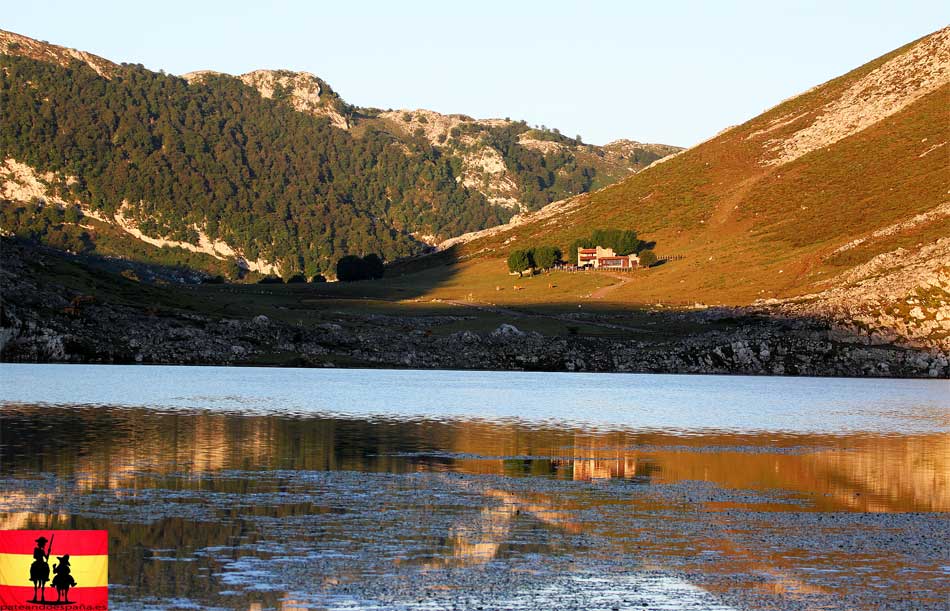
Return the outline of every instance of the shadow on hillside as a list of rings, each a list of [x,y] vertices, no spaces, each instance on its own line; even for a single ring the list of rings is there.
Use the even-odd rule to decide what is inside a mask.
[[[449,283],[458,273],[458,259],[456,247],[441,252],[399,260],[386,265],[383,278],[348,282],[319,283],[308,285],[306,290],[315,296],[339,299],[371,299],[397,301],[416,299],[429,294],[432,290]]]
[[[85,315],[109,304],[122,307],[101,331],[108,346],[122,345],[121,336],[140,328],[206,324],[204,317],[251,321],[262,315],[303,330],[331,323],[358,330],[361,352],[425,353],[430,357],[424,365],[386,357],[371,361],[377,366],[468,368],[477,361],[481,368],[510,369],[859,376],[944,377],[950,375],[945,352],[890,345],[859,331],[832,327],[826,320],[742,308],[693,309],[687,306],[621,305],[580,297],[575,301],[542,302],[542,296],[517,303],[495,304],[462,298],[422,299],[434,289],[455,283],[460,261],[453,250],[392,265],[383,279],[344,283],[253,285],[151,285],[93,267],[57,251],[4,239],[0,244],[4,282],[0,318],[6,321],[6,310],[34,315],[63,329],[88,330],[99,323]],[[453,338],[466,331],[478,333],[482,358],[469,361]],[[77,354],[77,359],[102,356]]]

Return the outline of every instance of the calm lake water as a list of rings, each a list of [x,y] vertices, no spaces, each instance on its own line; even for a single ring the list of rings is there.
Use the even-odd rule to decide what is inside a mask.
[[[110,601],[117,609],[852,609],[870,608],[947,609],[950,597],[950,381],[532,373],[50,365],[0,365],[0,529],[104,528],[110,531]]]

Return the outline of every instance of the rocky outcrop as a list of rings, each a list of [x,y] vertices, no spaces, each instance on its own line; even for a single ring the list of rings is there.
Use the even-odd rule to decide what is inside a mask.
[[[945,217],[950,216],[950,201],[941,204],[926,212],[915,215],[909,219],[892,224],[872,232],[869,235],[855,239],[834,250],[831,254],[834,255],[850,250],[865,243],[894,235],[898,233],[935,220]]]
[[[913,252],[902,249],[880,254],[865,263],[844,272],[829,282],[831,289],[786,300],[769,300],[755,303],[779,315],[820,319],[846,332],[868,337],[870,342],[881,344],[894,344],[916,348],[934,348],[950,352],[950,238],[944,238]]]
[[[500,119],[477,120],[462,114],[445,114],[423,109],[387,111],[378,114],[378,119],[384,122],[393,131],[407,135],[421,135],[433,146],[459,159],[461,172],[457,179],[465,186],[484,195],[491,203],[517,210],[522,207],[518,199],[518,187],[498,150],[482,142],[478,132],[483,129],[511,124],[511,121]]]
[[[350,128],[350,123],[346,115],[346,106],[325,81],[308,72],[297,72],[285,70],[256,70],[236,77],[246,84],[258,90],[262,97],[269,99],[278,99],[287,101],[295,110],[316,116],[326,116],[335,127],[346,130]],[[212,71],[203,70],[188,73],[182,76],[190,82],[201,82],[208,74],[220,74]]]
[[[82,201],[67,201],[58,192],[56,185],[68,185],[75,181],[75,177],[58,175],[51,172],[40,173],[30,166],[8,157],[0,167],[0,197],[13,202],[27,203],[38,200],[61,206],[72,204],[78,205],[83,211],[84,216],[115,227],[134,239],[158,248],[179,248],[190,252],[206,254],[220,260],[234,261],[240,268],[266,274],[280,274],[279,268],[276,264],[260,258],[251,260],[222,240],[211,238],[199,225],[192,225],[198,237],[197,243],[147,235],[139,229],[139,225],[135,220],[133,207],[126,200],[113,215],[94,210]]]
[[[18,55],[67,67],[72,62],[77,60],[86,64],[104,78],[111,78],[118,68],[116,64],[103,58],[87,52],[39,41],[13,32],[0,30],[0,53],[10,55]]]
[[[489,143],[483,133],[492,128],[518,127],[517,123],[508,119],[477,119],[461,114],[445,114],[423,109],[379,112],[377,117],[393,130],[408,135],[421,135],[433,146],[462,161],[459,179],[465,186],[482,194],[492,203],[525,213],[529,210],[519,199],[520,193],[515,174],[506,164],[500,151]],[[524,124],[517,138],[518,145],[544,154],[561,153],[572,155],[581,163],[588,164],[604,177],[623,178],[644,168],[655,158],[675,154],[683,149],[675,146],[642,143],[631,140],[617,140],[603,146],[586,145],[567,138],[545,139],[555,133],[530,129]]]
[[[825,104],[809,123],[788,137],[766,142],[766,148],[772,153],[762,162],[767,165],[781,165],[794,160],[814,150],[828,146],[862,130],[898,112],[929,93],[950,82],[950,27],[946,27],[914,44],[911,49],[894,57],[855,82],[837,98]],[[801,115],[777,122],[776,126],[788,124],[805,117]]]
[[[74,177],[60,177],[51,172],[40,173],[30,166],[11,158],[6,158],[0,166],[0,195],[4,199],[19,202],[28,202],[36,200],[40,200],[62,205],[67,203],[63,198],[59,197],[52,185],[58,182],[69,184],[75,181]]]
[[[629,159],[634,156],[643,152],[652,153],[662,158],[674,155],[686,149],[680,147],[662,144],[649,143],[645,143],[627,139],[619,139],[610,142],[600,147],[607,155],[615,156],[618,159]]]

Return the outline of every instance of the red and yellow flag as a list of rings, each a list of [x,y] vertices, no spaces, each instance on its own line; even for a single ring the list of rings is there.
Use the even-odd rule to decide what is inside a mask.
[[[14,531],[0,531],[0,611],[38,611],[49,608],[59,600],[59,606],[64,606],[67,599],[72,604],[66,607],[91,611],[108,609],[108,536],[105,530],[18,530]]]

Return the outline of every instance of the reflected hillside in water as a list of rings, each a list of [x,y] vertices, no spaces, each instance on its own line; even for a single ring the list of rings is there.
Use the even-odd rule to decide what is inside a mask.
[[[164,485],[165,476],[174,475],[178,485],[227,490],[235,483],[207,477],[231,470],[351,471],[384,473],[451,472],[521,477],[530,476],[581,481],[620,478],[635,482],[672,484],[684,481],[706,481],[725,488],[761,490],[786,489],[808,497],[816,509],[885,512],[950,510],[950,436],[942,433],[905,435],[829,434],[717,434],[682,436],[665,433],[629,431],[590,432],[576,428],[479,421],[379,421],[324,417],[245,416],[208,412],[166,412],[140,408],[85,407],[77,408],[17,405],[4,408],[0,471],[6,477],[38,472],[65,476],[78,490],[111,489],[127,491]]]
[[[518,593],[548,587],[550,579],[583,579],[553,588],[559,595],[572,595],[580,583],[619,587],[617,579],[662,573],[660,581],[634,584],[611,594],[621,603],[635,594],[656,608],[682,596],[699,596],[698,608],[712,608],[710,593],[753,592],[771,600],[827,608],[864,608],[853,598],[900,590],[929,605],[939,595],[940,560],[927,542],[947,526],[935,517],[950,510],[950,438],[945,431],[947,415],[938,402],[904,400],[868,407],[839,401],[835,420],[849,422],[850,430],[818,428],[825,405],[810,407],[807,394],[791,409],[772,401],[769,414],[754,414],[758,380],[744,380],[743,401],[721,402],[729,430],[706,430],[691,423],[710,420],[693,399],[720,382],[666,377],[654,395],[665,404],[633,406],[621,392],[630,377],[583,378],[556,410],[574,417],[551,417],[542,394],[515,388],[492,398],[489,410],[479,391],[495,379],[459,377],[446,388],[437,372],[427,383],[404,372],[413,397],[423,397],[425,415],[404,397],[387,411],[377,407],[393,400],[387,393],[362,387],[355,395],[381,415],[282,410],[256,386],[237,394],[213,372],[206,391],[168,390],[206,407],[12,402],[0,403],[0,528],[102,528],[110,531],[110,596],[124,608],[208,608],[278,610],[369,608],[359,600],[414,600],[491,583]],[[878,529],[884,548],[841,547],[841,532],[859,538]],[[97,391],[134,396],[142,379]],[[678,426],[658,431],[665,412]],[[611,393],[620,398],[600,409],[596,403]],[[781,427],[760,430],[771,416]],[[302,395],[318,387],[302,385],[294,391]],[[885,580],[892,590],[874,589]]]

